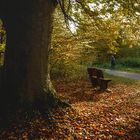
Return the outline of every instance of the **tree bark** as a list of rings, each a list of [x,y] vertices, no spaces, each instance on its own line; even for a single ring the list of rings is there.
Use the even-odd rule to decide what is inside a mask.
[[[55,91],[52,86],[50,79],[49,72],[49,50],[51,42],[52,26],[53,13],[55,9],[55,5],[54,1],[50,0],[35,0],[31,2],[26,1],[20,2],[18,0],[14,0],[14,2],[9,2],[8,7],[7,6],[8,11],[5,11],[4,22],[6,30],[7,36],[7,44],[5,56],[4,71],[4,88],[6,92],[4,99],[13,104],[17,105],[19,104],[24,105],[29,108],[35,107],[43,109],[57,105],[59,101],[56,97]]]

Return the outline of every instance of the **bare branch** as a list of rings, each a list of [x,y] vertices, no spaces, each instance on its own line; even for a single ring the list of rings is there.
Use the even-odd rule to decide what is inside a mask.
[[[64,0],[57,0],[58,3],[64,16],[65,22],[67,27],[73,35],[74,35],[71,30],[69,26],[69,21],[73,22],[75,25],[76,27],[76,22],[68,13],[70,9],[71,4],[71,0],[68,1],[68,6],[66,11]]]

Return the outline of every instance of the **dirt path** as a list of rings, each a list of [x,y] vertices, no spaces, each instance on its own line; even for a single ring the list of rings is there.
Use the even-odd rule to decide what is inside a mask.
[[[109,74],[117,76],[124,77],[137,80],[140,80],[140,74],[136,73],[127,72],[115,70],[104,69],[105,72]]]

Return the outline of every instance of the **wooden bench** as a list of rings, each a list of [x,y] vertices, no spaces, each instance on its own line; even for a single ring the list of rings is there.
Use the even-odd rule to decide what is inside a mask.
[[[89,78],[91,82],[93,87],[99,87],[101,91],[102,90],[106,90],[108,86],[108,83],[112,80],[108,79],[105,79],[103,75],[103,71],[99,69],[95,68],[87,68],[87,73],[88,71]]]

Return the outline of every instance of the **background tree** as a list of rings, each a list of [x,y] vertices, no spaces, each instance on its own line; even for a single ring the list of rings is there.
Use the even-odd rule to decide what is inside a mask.
[[[58,78],[70,80],[74,77],[75,77],[77,73],[80,69],[80,64],[79,66],[81,59],[81,51],[82,49],[81,42],[76,34],[76,29],[71,27],[68,29],[65,23],[62,12],[61,12],[60,8],[57,8],[55,12],[54,19],[54,23],[53,27],[54,27],[52,39],[51,51],[50,56],[51,72],[51,76],[58,79]],[[75,26],[71,24],[70,26]]]
[[[89,57],[89,61],[91,61],[90,57],[94,56],[93,61],[95,61],[95,57],[99,63],[101,59],[102,60],[106,61],[110,56],[111,53],[116,54],[124,45],[128,47],[132,47],[137,45],[139,41],[139,16],[140,12],[137,8],[139,7],[139,2],[134,1],[128,2],[129,1],[124,2],[120,1],[111,1],[107,3],[107,1],[96,1],[93,3],[90,1],[87,6],[86,6],[78,12],[75,9],[75,18],[79,21],[80,25],[79,23],[78,33],[84,43],[85,47],[87,46],[89,48],[83,49],[83,53],[84,55],[86,50],[88,51],[87,54]],[[80,3],[83,7],[82,3],[78,2]],[[82,36],[80,36],[81,33]]]

